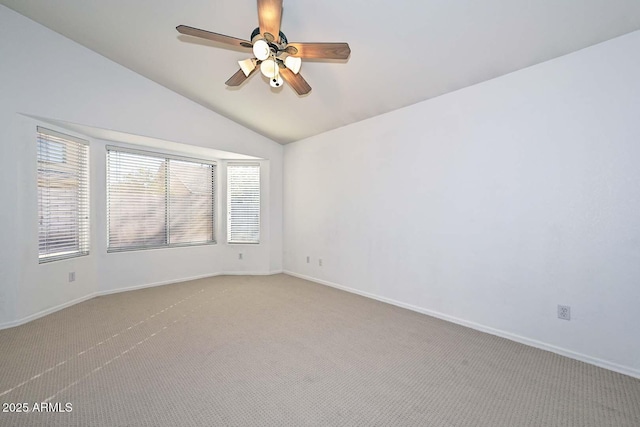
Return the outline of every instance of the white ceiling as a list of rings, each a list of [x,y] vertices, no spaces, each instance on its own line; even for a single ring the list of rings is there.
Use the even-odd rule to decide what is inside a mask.
[[[303,62],[301,73],[313,88],[310,94],[300,97],[288,86],[273,90],[260,74],[255,74],[239,88],[229,88],[223,83],[239,68],[236,61],[249,57],[248,53],[221,48],[214,43],[178,34],[174,27],[183,24],[245,39],[257,25],[256,0],[0,0],[6,6],[146,77],[280,143],[288,143],[450,92],[640,29],[640,0],[397,0],[393,2],[377,0],[285,0],[281,28],[291,42],[349,42],[352,52],[348,61]]]

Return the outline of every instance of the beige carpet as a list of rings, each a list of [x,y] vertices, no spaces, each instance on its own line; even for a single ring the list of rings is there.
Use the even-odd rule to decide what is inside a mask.
[[[16,328],[0,331],[0,403],[25,403],[32,412],[36,403],[47,401],[44,409],[65,410],[70,403],[72,412],[0,413],[1,426],[190,426],[243,425],[270,426],[334,425],[509,426],[640,426],[640,380],[632,378],[406,310],[285,275],[263,277],[218,277],[96,298]]]

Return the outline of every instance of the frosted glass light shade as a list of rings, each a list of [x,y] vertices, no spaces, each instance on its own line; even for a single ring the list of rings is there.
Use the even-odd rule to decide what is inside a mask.
[[[249,58],[238,62],[243,73],[248,77],[255,68],[257,63],[256,59],[252,58]]]
[[[265,77],[272,79],[279,76],[279,68],[273,59],[269,59],[263,61],[260,66],[260,70]]]
[[[268,58],[270,54],[270,49],[268,44],[265,40],[261,39],[258,39],[253,45],[253,52],[255,56],[258,60],[264,60]]]
[[[284,61],[286,67],[291,70],[294,74],[298,74],[300,70],[302,61],[301,58],[291,56],[287,56]]]

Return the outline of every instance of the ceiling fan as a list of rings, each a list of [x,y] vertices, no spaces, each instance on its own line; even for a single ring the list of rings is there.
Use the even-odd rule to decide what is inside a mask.
[[[285,35],[280,30],[282,10],[282,0],[257,0],[259,25],[252,33],[249,41],[183,25],[176,27],[177,31],[183,34],[206,39],[233,46],[253,50],[254,57],[239,61],[240,69],[230,78],[225,83],[229,86],[239,86],[258,69],[268,78],[272,87],[280,87],[285,80],[300,96],[309,93],[311,88],[304,78],[299,74],[302,58],[323,59],[347,59],[351,51],[348,43],[289,43]]]

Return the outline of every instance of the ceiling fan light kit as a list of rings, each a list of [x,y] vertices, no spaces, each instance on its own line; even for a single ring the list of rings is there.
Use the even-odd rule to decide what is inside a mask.
[[[252,33],[249,41],[183,25],[176,27],[177,31],[183,34],[210,40],[231,46],[251,49],[255,57],[239,61],[240,69],[225,83],[229,86],[239,86],[246,81],[259,65],[261,73],[269,79],[270,86],[276,88],[281,87],[285,81],[295,90],[298,95],[304,95],[310,92],[311,88],[304,78],[299,74],[303,58],[324,59],[347,59],[351,52],[348,43],[289,43],[286,37],[280,30],[280,24],[282,12],[282,0],[257,0],[259,25]]]

